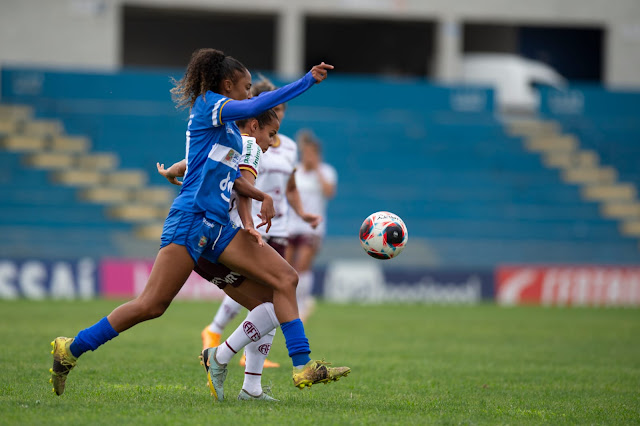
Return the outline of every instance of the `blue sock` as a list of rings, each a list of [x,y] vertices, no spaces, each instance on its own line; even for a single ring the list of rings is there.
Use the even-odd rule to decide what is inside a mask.
[[[299,318],[294,320],[281,324],[281,329],[285,338],[286,345],[294,366],[304,365],[310,361],[310,347],[304,331],[304,326]]]
[[[91,350],[93,350],[120,334],[113,329],[106,316],[94,325],[79,332],[72,343],[69,348],[73,356],[77,358],[85,352]]]

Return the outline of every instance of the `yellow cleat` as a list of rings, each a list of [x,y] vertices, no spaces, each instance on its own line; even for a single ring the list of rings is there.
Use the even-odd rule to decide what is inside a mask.
[[[337,381],[342,377],[347,376],[352,370],[348,367],[327,367],[332,364],[323,361],[313,360],[308,362],[305,366],[300,369],[293,367],[293,380],[294,386],[302,390],[306,387],[310,387],[314,384],[321,383],[325,384],[333,381]]]
[[[61,396],[64,392],[67,375],[75,367],[77,360],[70,352],[69,347],[74,340],[74,338],[58,337],[52,343],[54,350],[52,351],[53,357],[53,367],[49,370],[52,375],[50,381],[53,385],[53,392]]]
[[[209,325],[202,330],[201,335],[203,347],[203,350],[210,348],[220,346],[221,334],[215,333],[209,330]]]

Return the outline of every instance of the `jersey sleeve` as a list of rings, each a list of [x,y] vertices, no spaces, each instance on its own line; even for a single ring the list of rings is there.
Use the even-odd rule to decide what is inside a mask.
[[[222,108],[230,99],[213,92],[206,92],[205,98],[204,105],[201,110],[203,114],[208,115],[211,117],[210,123],[213,127],[217,127],[224,124],[221,119],[221,112]]]
[[[273,91],[263,93],[256,97],[240,101],[234,100],[228,100],[220,104],[219,123],[239,120],[254,117],[262,112],[281,104],[287,102],[303,93],[312,87],[316,82],[311,73],[309,71],[304,77],[294,82]]]
[[[243,151],[238,168],[240,172],[240,170],[247,170],[251,172],[255,177],[257,177],[260,159],[261,157],[261,149],[257,143],[256,139],[252,137],[243,136]]]
[[[337,183],[338,178],[337,173],[334,167],[326,163],[323,163],[321,168],[320,171],[327,182],[333,185],[336,185]]]

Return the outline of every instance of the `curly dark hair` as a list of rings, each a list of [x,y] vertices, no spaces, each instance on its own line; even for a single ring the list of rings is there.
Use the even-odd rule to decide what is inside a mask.
[[[250,121],[254,119],[258,120],[259,127],[262,129],[267,125],[274,121],[278,121],[278,117],[273,109],[269,109],[254,117],[240,120],[236,120],[236,125],[239,127],[243,127]]]
[[[203,95],[208,91],[219,93],[222,81],[226,79],[230,79],[235,82],[240,74],[247,72],[247,68],[239,61],[231,56],[227,56],[221,51],[210,48],[197,49],[194,53],[193,53],[184,76],[179,80],[172,79],[174,86],[170,91],[177,108],[192,107],[198,96]]]

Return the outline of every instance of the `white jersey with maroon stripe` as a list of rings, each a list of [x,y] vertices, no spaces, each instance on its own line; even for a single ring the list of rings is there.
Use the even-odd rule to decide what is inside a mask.
[[[258,177],[258,171],[263,153],[255,138],[242,134],[243,150],[239,163],[238,168],[240,171],[247,170],[251,172],[254,176]],[[237,210],[237,194],[233,190],[230,199],[230,205],[229,209],[230,219],[240,227],[243,227],[242,223]],[[256,226],[261,222],[256,222]]]
[[[272,237],[287,237],[289,233],[287,223],[287,219],[289,207],[286,197],[286,189],[288,181],[294,172],[298,157],[297,145],[293,140],[286,136],[278,133],[276,143],[263,153],[261,159],[255,186],[262,191],[270,195],[273,199],[276,215],[272,220],[272,225],[267,235],[265,226],[259,228],[260,233]],[[257,216],[260,211],[262,203],[253,200],[252,207],[255,226],[263,221]]]

